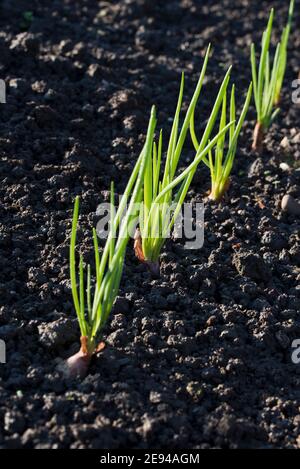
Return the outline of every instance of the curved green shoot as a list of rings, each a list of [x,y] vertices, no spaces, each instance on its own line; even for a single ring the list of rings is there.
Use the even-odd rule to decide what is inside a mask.
[[[262,143],[264,134],[274,121],[280,111],[276,106],[279,103],[281,90],[287,65],[287,49],[294,8],[294,0],[291,0],[290,6],[288,23],[282,34],[281,42],[277,45],[272,65],[270,57],[270,47],[274,17],[274,9],[272,9],[270,15],[267,27],[262,36],[262,45],[258,70],[257,68],[255,44],[251,44],[251,62],[254,96],[257,114],[257,122],[254,133],[253,149],[260,151],[262,148]]]
[[[220,136],[224,134],[233,124],[232,122],[226,125],[226,130],[221,129],[217,137],[209,141],[217,119],[230,78],[231,67],[227,72],[221,86],[199,145],[197,141],[197,148],[194,160],[180,175],[176,177],[179,161],[189,128],[193,126],[195,110],[203,84],[206,72],[210,50],[210,46],[206,53],[202,69],[197,86],[185,116],[180,132],[179,131],[180,113],[182,105],[184,86],[184,76],[182,76],[178,100],[168,145],[164,168],[162,153],[163,139],[161,131],[157,142],[153,142],[145,173],[139,219],[140,227],[136,237],[135,250],[137,257],[148,265],[152,273],[159,276],[159,258],[161,250],[174,225],[185,199],[194,175],[200,162],[204,158]],[[178,186],[177,192],[173,190]],[[191,138],[196,138],[194,134]]]
[[[289,9],[288,20],[287,24],[283,31],[280,44],[279,59],[279,66],[276,83],[275,98],[274,103],[277,107],[279,105],[281,96],[281,92],[285,74],[287,65],[287,56],[288,44],[292,23],[294,11],[295,4],[295,0],[291,0]]]
[[[82,255],[80,258],[78,272],[76,266],[76,243],[79,212],[79,196],[76,197],[74,206],[70,250],[70,273],[72,294],[81,334],[81,342],[84,346],[84,355],[91,357],[97,347],[97,341],[108,318],[119,289],[123,268],[126,249],[130,235],[128,228],[131,222],[137,215],[136,205],[139,199],[147,164],[152,146],[156,123],[156,117],[155,108],[153,107],[151,113],[145,145],[133,171],[117,211],[115,207],[115,201],[114,184],[111,185],[111,214],[109,234],[105,244],[101,258],[100,257],[96,229],[93,230],[93,241],[94,245],[96,274],[95,285],[92,290],[91,269],[89,265],[85,268]],[[79,355],[78,359],[83,357]]]
[[[249,87],[242,111],[238,121],[235,125],[237,119],[236,112],[235,85],[232,86],[230,99],[229,122],[235,122],[229,129],[228,147],[227,152],[225,151],[226,145],[226,133],[221,134],[217,141],[214,157],[213,155],[213,151],[209,149],[208,156],[205,156],[202,160],[210,170],[211,180],[211,189],[210,198],[215,201],[220,201],[222,197],[229,187],[230,183],[230,176],[235,158],[236,154],[238,139],[250,105],[252,94],[252,82]],[[223,99],[222,111],[220,121],[219,131],[221,132],[227,126],[227,93],[225,93]]]

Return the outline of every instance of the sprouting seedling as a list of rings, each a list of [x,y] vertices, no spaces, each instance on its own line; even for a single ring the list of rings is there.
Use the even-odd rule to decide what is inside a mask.
[[[262,48],[258,73],[257,72],[255,50],[255,45],[252,43],[251,50],[251,60],[255,102],[257,113],[257,122],[254,132],[253,149],[261,151],[264,134],[276,117],[279,111],[277,108],[274,112],[274,104],[276,89],[276,85],[279,67],[279,53],[280,45],[278,44],[274,58],[272,74],[270,70],[270,56],[269,49],[272,31],[274,16],[274,9],[272,9],[269,19],[267,29],[264,31],[262,41]]]
[[[271,68],[270,47],[274,17],[274,9],[272,9],[270,15],[267,27],[263,34],[262,41],[262,47],[258,71],[257,70],[255,44],[251,45],[251,60],[254,95],[257,114],[257,122],[255,128],[252,148],[257,151],[261,151],[264,134],[271,125],[280,111],[276,106],[279,102],[281,90],[285,73],[287,61],[287,45],[290,31],[294,5],[294,0],[291,0],[288,25],[283,32],[281,42],[277,45],[272,67]]]
[[[238,122],[235,125],[236,119],[235,85],[232,86],[230,101],[229,121],[234,123],[229,130],[229,139],[227,152],[225,151],[226,135],[223,133],[218,139],[213,158],[213,150],[209,151],[208,156],[203,157],[203,161],[210,170],[211,178],[211,186],[210,199],[218,202],[229,188],[230,182],[230,177],[237,149],[237,144],[240,133],[249,108],[252,95],[252,82],[249,87],[246,99]],[[227,123],[227,90],[223,97],[222,113],[221,114],[219,130],[221,132],[225,127]],[[199,145],[198,140],[195,134],[194,123],[194,119],[192,119],[190,128],[192,140],[195,148],[198,149]]]
[[[281,39],[279,55],[279,68],[276,82],[276,86],[275,97],[274,102],[275,106],[278,106],[280,102],[281,94],[282,87],[286,70],[287,62],[287,56],[288,44],[291,28],[293,16],[294,12],[295,0],[291,0],[289,9],[288,20],[287,24],[283,31]]]
[[[147,161],[156,124],[155,108],[152,108],[145,145],[137,162],[116,211],[114,200],[114,186],[111,187],[111,216],[109,234],[100,260],[96,229],[93,230],[93,235],[95,258],[96,279],[94,288],[92,288],[91,269],[89,265],[85,269],[82,255],[80,258],[78,272],[76,266],[76,239],[79,211],[79,197],[75,198],[70,248],[70,274],[73,300],[81,333],[81,346],[80,351],[68,359],[67,363],[69,375],[73,377],[78,376],[83,377],[86,373],[92,356],[100,350],[104,345],[98,341],[102,330],[107,321],[119,289],[123,268],[125,254],[130,234],[129,228],[132,221],[137,215],[137,203],[140,193]]]
[[[213,129],[230,79],[231,67],[227,72],[220,89],[193,161],[180,175],[176,177],[176,172],[186,137],[202,87],[206,71],[210,50],[210,46],[208,48],[197,86],[185,116],[183,124],[179,133],[179,116],[182,104],[184,85],[184,75],[182,77],[178,101],[175,115],[169,140],[167,153],[162,176],[162,131],[157,145],[153,140],[152,145],[151,157],[147,161],[142,194],[142,202],[140,206],[140,225],[135,238],[135,252],[138,259],[146,264],[155,276],[159,276],[160,271],[159,260],[161,250],[175,223],[185,199],[194,175],[201,160],[207,155],[209,151],[216,143],[218,138],[226,133],[233,123],[232,122],[224,126],[216,137],[209,141]],[[180,184],[175,194],[173,190]]]

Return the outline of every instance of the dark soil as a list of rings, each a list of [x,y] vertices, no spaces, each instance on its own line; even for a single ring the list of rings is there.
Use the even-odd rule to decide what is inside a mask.
[[[57,369],[58,361],[79,350],[79,337],[68,277],[68,250],[74,195],[81,195],[81,249],[87,259],[92,258],[91,228],[96,222],[95,209],[106,198],[112,178],[121,193],[143,144],[151,105],[155,103],[159,110],[159,124],[169,130],[168,118],[174,115],[181,70],[186,72],[186,95],[190,96],[197,79],[207,44],[211,41],[214,47],[198,119],[205,118],[227,67],[233,62],[233,75],[241,100],[250,81],[249,49],[252,39],[258,43],[272,4],[276,9],[276,39],[287,18],[287,3],[280,0],[264,1],[137,0],[109,1],[84,0],[16,1],[3,0],[0,5],[0,77],[7,82],[7,104],[1,104],[0,270],[0,338],[7,342],[7,365],[0,364],[0,448],[245,448],[300,448],[300,367],[291,362],[291,343],[300,336],[300,259],[299,218],[280,213],[280,201],[286,192],[300,199],[299,169],[300,149],[300,110],[292,101],[292,81],[298,76],[300,60],[299,13],[298,3],[290,42],[289,61],[280,116],[267,137],[264,153],[259,158],[250,150],[255,118],[253,106],[242,137],[228,197],[220,206],[206,203],[204,248],[187,252],[179,241],[167,244],[162,255],[162,280],[153,280],[129,249],[119,297],[105,333],[106,349],[92,364],[89,375],[81,382],[66,381]],[[209,187],[209,174],[203,165],[196,174],[188,199],[202,201]],[[295,165],[290,172],[279,169],[282,160]],[[191,146],[181,158],[184,165],[193,155]],[[279,145],[285,136],[288,140],[285,150]]]

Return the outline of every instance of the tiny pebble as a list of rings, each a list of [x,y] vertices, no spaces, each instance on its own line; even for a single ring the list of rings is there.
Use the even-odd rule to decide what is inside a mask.
[[[281,206],[282,210],[294,215],[300,215],[300,204],[290,195],[286,194],[283,198],[281,204]]]
[[[284,137],[281,142],[280,145],[281,147],[285,149],[289,149],[290,147],[290,143],[288,138],[286,137]]]
[[[290,171],[291,168],[290,167],[288,164],[283,162],[284,163],[280,163],[280,169],[284,171]]]

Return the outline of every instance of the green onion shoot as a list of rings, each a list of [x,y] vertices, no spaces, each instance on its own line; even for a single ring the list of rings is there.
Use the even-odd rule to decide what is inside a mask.
[[[255,102],[257,114],[257,121],[254,132],[252,149],[259,152],[262,150],[262,145],[265,132],[267,131],[281,110],[277,106],[280,100],[280,95],[286,69],[287,61],[287,49],[294,8],[294,0],[291,0],[288,23],[282,34],[281,41],[276,48],[272,66],[271,67],[270,46],[274,17],[274,9],[272,9],[270,15],[267,27],[263,34],[260,60],[258,70],[257,68],[255,44],[251,45],[251,58],[252,74]]]
[[[103,343],[99,341],[104,326],[108,319],[120,286],[126,249],[130,235],[129,226],[137,215],[136,205],[139,198],[146,168],[156,123],[154,106],[151,113],[145,145],[132,173],[124,193],[116,210],[114,200],[114,186],[111,187],[111,216],[109,232],[103,252],[100,259],[96,229],[93,230],[93,236],[95,259],[95,285],[92,289],[91,268],[89,264],[85,269],[83,256],[80,256],[78,269],[76,261],[76,239],[79,214],[79,197],[76,197],[74,206],[70,250],[70,273],[72,293],[74,305],[77,316],[81,334],[81,346],[80,351],[67,360],[68,375],[72,377],[85,377],[92,357],[103,348]]]
[[[228,149],[225,152],[226,134],[223,133],[218,140],[216,146],[213,157],[213,150],[209,151],[208,156],[203,157],[203,161],[210,170],[211,180],[211,190],[209,198],[214,201],[219,202],[230,186],[230,176],[235,158],[237,149],[237,144],[240,133],[248,111],[252,95],[252,82],[249,87],[246,99],[240,116],[236,125],[236,112],[235,85],[232,86],[230,101],[229,122],[235,122],[229,129]],[[220,132],[227,126],[227,92],[225,92],[223,99],[222,110],[219,129]],[[195,134],[193,121],[192,120],[191,131],[192,139],[197,150],[199,144]]]
[[[294,11],[295,4],[295,0],[291,0],[289,9],[288,20],[287,24],[283,31],[281,39],[279,57],[280,57],[279,62],[279,68],[277,76],[276,85],[275,98],[274,102],[275,106],[279,105],[281,97],[281,92],[285,74],[287,65],[287,60],[288,44],[292,23]]]
[[[231,67],[227,72],[221,86],[200,143],[197,147],[195,156],[193,161],[180,175],[176,176],[177,169],[185,140],[192,121],[205,76],[210,50],[209,45],[197,86],[187,111],[182,125],[179,132],[179,117],[182,105],[184,86],[184,74],[182,77],[179,96],[170,136],[165,160],[163,165],[163,139],[161,131],[157,142],[153,141],[151,146],[150,157],[147,161],[142,192],[142,202],[140,206],[139,227],[136,232],[135,241],[135,253],[139,260],[147,265],[153,276],[158,277],[160,273],[159,259],[161,250],[175,223],[185,199],[194,175],[200,162],[209,152],[217,142],[218,138],[222,137],[233,124],[233,122],[228,123],[210,142],[211,134],[218,116],[230,78]]]

